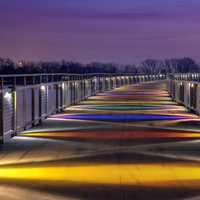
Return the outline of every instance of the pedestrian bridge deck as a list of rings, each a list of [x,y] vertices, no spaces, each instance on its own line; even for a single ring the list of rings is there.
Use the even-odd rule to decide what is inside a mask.
[[[172,102],[168,94],[165,80],[122,87],[110,92],[106,92],[82,102],[78,105],[70,107],[63,113],[54,115],[45,120],[41,125],[24,132],[14,138],[5,146],[1,146],[0,159],[0,199],[28,199],[42,199],[97,199],[101,200],[108,199],[184,199],[200,196],[200,158],[199,154],[200,146],[200,121],[198,116],[188,113],[185,108]]]

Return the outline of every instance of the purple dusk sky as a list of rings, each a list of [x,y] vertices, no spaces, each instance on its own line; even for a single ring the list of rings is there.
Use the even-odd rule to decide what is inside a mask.
[[[9,57],[16,60],[22,59],[29,60],[58,60],[62,59],[86,62],[94,61],[128,63],[137,62],[147,58],[161,58],[189,56],[200,61],[200,0],[100,0],[4,0],[0,0],[0,57]]]

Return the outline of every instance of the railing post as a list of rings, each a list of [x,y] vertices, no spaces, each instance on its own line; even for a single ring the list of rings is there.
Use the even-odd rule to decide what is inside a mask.
[[[0,98],[1,107],[0,112],[1,110],[0,115],[1,130],[1,132],[0,143],[3,144],[4,142],[4,121],[3,117],[4,119],[3,113],[4,115],[4,104],[3,100],[4,102],[3,96],[4,84],[4,80],[2,76],[1,78],[1,84],[0,82],[1,86],[0,84],[1,89]]]
[[[16,81],[16,77],[14,77],[13,80],[13,89],[12,87],[13,91],[13,109],[14,107],[13,112],[13,126],[14,134],[16,134],[17,130],[17,99],[16,84],[17,84]]]

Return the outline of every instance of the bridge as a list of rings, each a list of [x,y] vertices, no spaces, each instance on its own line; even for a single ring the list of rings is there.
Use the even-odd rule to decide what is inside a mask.
[[[24,75],[10,75],[0,76],[1,95],[0,100],[0,109],[1,107],[0,116],[1,142],[4,143],[10,139],[10,138],[23,130],[39,124],[42,120],[55,113],[60,112],[69,106],[76,104],[83,100],[87,99],[88,97],[93,96],[100,92],[108,91],[121,86],[131,84],[147,81],[163,79],[167,76],[163,75],[141,75],[135,76],[131,74],[89,74],[85,75],[77,74],[63,74],[46,74]]]
[[[200,168],[199,161],[200,137],[199,130],[200,120],[198,116],[199,112],[198,79],[199,75],[194,74],[168,76],[162,75],[141,76],[125,75],[98,74],[85,76],[65,74],[61,75],[11,76],[1,77],[1,105],[2,141],[0,159],[0,199],[29,199],[56,199],[60,200],[93,199],[101,200],[108,199],[198,199],[200,195]]]

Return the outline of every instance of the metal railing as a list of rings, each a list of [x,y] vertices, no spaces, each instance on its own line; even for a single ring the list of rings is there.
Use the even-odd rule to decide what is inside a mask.
[[[98,78],[106,77],[105,78],[123,77],[130,76],[136,79],[152,80],[165,79],[166,75],[165,74],[149,75],[139,74],[141,75],[134,75],[131,73],[100,73],[82,74],[78,74],[60,73],[49,73],[45,74],[16,74],[4,75],[0,75],[0,84],[2,89],[5,86],[20,85],[24,85],[24,86],[44,83],[48,83],[64,81],[72,81],[88,79],[95,77]]]

